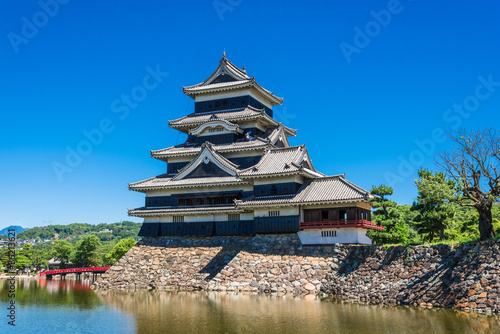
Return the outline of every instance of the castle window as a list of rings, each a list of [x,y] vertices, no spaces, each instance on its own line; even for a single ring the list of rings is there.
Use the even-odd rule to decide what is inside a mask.
[[[220,101],[216,101],[215,104],[215,108],[219,108],[221,105]]]
[[[270,217],[275,217],[280,216],[280,211],[270,211],[268,212],[269,216]]]
[[[276,185],[272,185],[270,191],[270,195],[277,195],[277,191],[278,193]]]
[[[228,214],[228,221],[239,221],[240,219],[240,214]]]
[[[173,222],[176,223],[183,223],[184,221],[184,216],[173,216]]]
[[[321,231],[321,236],[324,237],[335,237],[337,236],[336,231]]]
[[[227,100],[223,100],[222,102],[221,100],[222,107],[227,107],[228,103],[228,101]]]

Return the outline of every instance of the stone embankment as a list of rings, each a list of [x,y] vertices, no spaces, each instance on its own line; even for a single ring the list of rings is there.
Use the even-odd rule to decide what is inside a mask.
[[[302,246],[296,234],[283,235],[259,235],[255,237],[167,238],[144,238],[98,280],[93,287],[99,289],[140,289],[190,290],[199,289],[214,291],[259,292],[300,295],[314,294],[326,297],[336,297],[358,302],[416,306],[452,308],[483,313],[500,313],[500,241],[489,241],[465,244],[454,247],[447,245],[404,247],[358,246],[352,245]]]

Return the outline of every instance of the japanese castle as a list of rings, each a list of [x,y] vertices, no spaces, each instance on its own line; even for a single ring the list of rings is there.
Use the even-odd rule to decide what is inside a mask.
[[[145,207],[129,210],[129,215],[145,218],[139,235],[145,237],[184,236],[214,236],[251,235],[269,233],[298,233],[302,244],[319,244],[350,243],[371,244],[372,240],[365,235],[368,229],[383,229],[370,221],[371,214],[370,193],[345,179],[345,175],[326,176],[315,169],[305,146],[290,146],[288,137],[296,135],[297,131],[273,119],[273,106],[281,105],[284,100],[258,84],[254,77],[249,77],[244,67],[240,69],[228,60],[225,51],[217,69],[202,83],[182,88],[184,93],[195,100],[193,113],[169,122],[170,127],[188,135],[186,143],[150,152],[152,157],[167,163],[166,173],[146,180],[129,184],[129,189],[146,194]]]

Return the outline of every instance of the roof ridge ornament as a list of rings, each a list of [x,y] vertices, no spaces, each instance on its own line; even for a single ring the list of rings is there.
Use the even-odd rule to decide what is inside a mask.
[[[203,148],[207,148],[211,150],[213,146],[214,145],[210,142],[209,141],[205,141],[201,146],[202,150]]]

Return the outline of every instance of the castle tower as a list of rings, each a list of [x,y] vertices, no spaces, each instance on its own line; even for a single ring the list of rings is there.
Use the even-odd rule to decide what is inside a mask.
[[[249,235],[264,233],[298,233],[303,244],[355,243],[372,243],[366,235],[366,229],[382,229],[370,221],[371,204],[368,200],[372,194],[346,180],[344,175],[326,176],[314,169],[305,145],[291,147],[287,138],[296,135],[296,131],[273,119],[273,106],[282,104],[283,100],[259,85],[255,79],[248,76],[245,69],[240,69],[228,60],[224,52],[217,68],[204,82],[183,88],[184,93],[195,100],[194,112],[186,116],[169,122],[169,126],[188,135],[187,141],[183,144],[151,152],[152,157],[167,163],[167,173],[146,180],[129,184],[129,189],[146,193],[145,207],[129,210],[129,215],[144,218],[144,223],[139,235],[144,237],[179,236]]]

